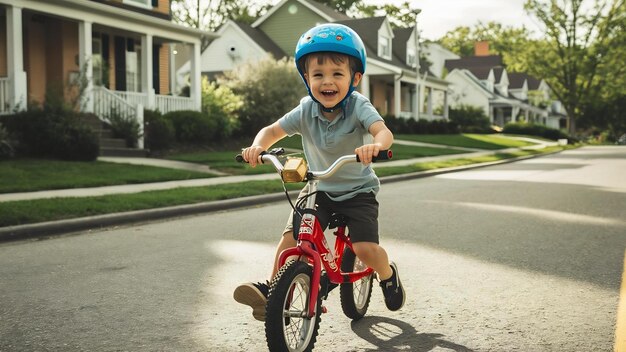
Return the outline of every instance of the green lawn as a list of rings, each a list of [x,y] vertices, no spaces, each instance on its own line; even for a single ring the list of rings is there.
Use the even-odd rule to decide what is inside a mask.
[[[101,162],[74,162],[38,159],[15,159],[0,162],[0,193],[10,193],[60,189],[144,183],[215,177],[204,173],[148,166],[135,165]]]
[[[168,159],[189,162],[198,163],[208,165],[213,169],[228,173],[234,175],[244,175],[275,172],[272,167],[260,167],[252,168],[245,164],[234,162],[235,156],[241,151],[237,150],[230,151],[202,151],[171,155],[167,156]],[[395,144],[392,148],[394,160],[453,154],[461,154],[467,152],[457,149],[424,147]],[[295,151],[298,156],[303,155],[296,152],[302,149],[300,136],[295,136],[286,138],[276,143],[273,147],[282,147],[287,149],[288,154],[293,155]]]
[[[400,139],[413,141],[451,146],[491,150],[495,150],[516,147],[521,147],[533,145],[533,143],[508,138],[497,135],[467,134],[445,135],[401,135],[395,135],[395,139]]]

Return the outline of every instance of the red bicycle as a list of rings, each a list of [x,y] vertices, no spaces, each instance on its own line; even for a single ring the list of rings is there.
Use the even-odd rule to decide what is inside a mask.
[[[283,251],[279,257],[279,271],[271,283],[266,307],[265,328],[267,343],[270,351],[311,351],[315,344],[321,319],[321,313],[326,313],[326,308],[322,306],[322,300],[327,298],[328,292],[335,286],[340,285],[340,299],[343,312],[349,319],[358,320],[366,314],[371,298],[374,271],[359,260],[354,253],[349,234],[346,234],[346,221],[340,214],[334,214],[329,221],[329,228],[336,228],[334,250],[331,251],[323,230],[315,215],[315,205],[318,182],[331,176],[347,163],[360,162],[356,154],[339,157],[326,171],[309,171],[303,159],[297,158],[289,158],[284,166],[277,157],[285,152],[281,147],[263,154],[259,157],[263,163],[271,163],[280,175],[283,182],[308,182],[308,194],[297,201],[295,207],[285,189],[288,199],[294,211],[294,233],[296,228],[296,219],[301,219],[297,238],[297,246]],[[391,159],[392,151],[381,151],[375,160]],[[239,154],[236,160],[244,161]],[[298,260],[287,260],[295,256]]]

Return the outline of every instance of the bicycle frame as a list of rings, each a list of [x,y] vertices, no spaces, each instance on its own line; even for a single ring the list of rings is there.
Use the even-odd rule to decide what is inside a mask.
[[[278,266],[282,267],[290,256],[306,257],[309,263],[313,266],[313,275],[312,279],[308,305],[308,317],[313,317],[315,313],[315,309],[319,294],[319,290],[321,278],[321,268],[323,266],[331,283],[337,284],[354,282],[373,273],[373,269],[368,267],[365,270],[353,272],[343,272],[340,270],[343,257],[343,253],[346,245],[353,251],[352,243],[345,233],[346,226],[341,226],[333,233],[336,237],[334,252],[331,252],[323,231],[316,216],[310,213],[307,213],[303,215],[300,227],[297,246],[282,251],[279,257]],[[317,189],[317,180],[309,180],[309,193],[314,195],[308,197],[305,209],[315,209],[315,194],[313,194]]]

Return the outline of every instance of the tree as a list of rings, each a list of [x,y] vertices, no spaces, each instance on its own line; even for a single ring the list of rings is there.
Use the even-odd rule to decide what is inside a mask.
[[[240,97],[243,104],[239,112],[239,128],[238,132],[240,136],[253,136],[263,127],[273,122],[296,106],[302,97],[307,95],[306,89],[297,71],[293,60],[284,58],[278,61],[272,58],[268,58],[257,62],[249,62],[237,66],[231,71],[225,73],[224,77],[218,79],[218,83],[222,86],[228,87],[235,94]]]
[[[505,26],[496,22],[490,22],[486,23],[478,22],[474,28],[463,26],[458,27],[453,30],[446,33],[438,42],[443,46],[463,57],[474,56],[474,43],[481,41],[487,41],[490,45],[489,49],[491,54],[502,56],[504,63],[508,70],[518,72],[525,72],[528,66],[525,54],[534,43],[529,38],[531,34],[526,27],[516,28],[509,26]]]
[[[581,0],[528,0],[525,5],[526,10],[537,17],[545,25],[544,33],[546,40],[529,53],[529,61],[534,63],[527,68],[530,74],[546,79],[556,96],[563,104],[569,115],[569,134],[576,133],[576,122],[583,118],[586,109],[604,98],[610,101],[612,97],[616,102],[620,94],[624,96],[624,76],[626,70],[623,59],[626,54],[624,39],[626,8],[624,0],[595,0],[588,6],[589,1]]]
[[[411,7],[411,3],[408,1],[403,2],[399,7],[390,3],[388,4],[366,5],[361,1],[356,1],[354,7],[355,7],[354,16],[360,18],[386,15],[393,27],[409,28],[415,26],[419,12]]]
[[[172,15],[175,22],[189,27],[196,28],[206,31],[215,31],[229,19],[245,23],[251,23],[264,12],[271,7],[267,0],[261,4],[248,0],[172,0],[171,5]],[[202,44],[202,50],[204,50],[209,42],[205,39]]]
[[[337,11],[345,14],[353,7],[355,3],[360,4],[358,3],[362,3],[362,0],[314,0],[317,2],[326,5],[331,8]]]

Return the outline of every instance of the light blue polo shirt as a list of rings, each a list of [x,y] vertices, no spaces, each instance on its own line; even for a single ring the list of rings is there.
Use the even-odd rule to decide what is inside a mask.
[[[311,171],[324,171],[339,157],[348,154],[354,154],[355,149],[365,144],[372,143],[373,139],[368,129],[375,122],[384,120],[367,98],[355,91],[347,100],[345,109],[331,122],[322,115],[319,104],[315,102],[308,96],[302,99],[297,107],[279,119],[279,125],[290,136],[297,134],[301,134],[304,153]],[[336,201],[341,201],[354,197],[357,193],[378,192],[380,183],[371,166],[364,166],[360,163],[350,163],[345,165],[330,178],[319,182],[318,190],[329,193],[330,198]]]

